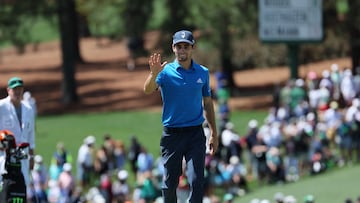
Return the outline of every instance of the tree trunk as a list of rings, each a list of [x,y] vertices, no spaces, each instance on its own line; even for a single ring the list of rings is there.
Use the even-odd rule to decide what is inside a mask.
[[[354,74],[355,72],[357,67],[360,67],[360,38],[359,40],[360,33],[360,29],[359,25],[360,21],[360,15],[358,11],[358,9],[360,5],[360,3],[357,1],[348,0],[349,8],[349,14],[347,18],[349,32],[350,34],[350,43],[351,53],[352,69]]]
[[[70,0],[69,3],[69,11],[70,19],[72,19],[72,24],[73,28],[72,32],[74,36],[72,37],[74,38],[73,43],[74,48],[75,60],[78,63],[83,63],[84,61],[81,55],[80,46],[79,24],[79,18],[78,14],[76,10],[76,5],[75,0]]]
[[[59,24],[61,40],[62,64],[63,79],[62,84],[62,91],[63,95],[62,100],[65,104],[70,104],[78,101],[78,97],[76,91],[75,70],[76,54],[74,48],[75,41],[76,41],[74,33],[74,25],[72,25],[76,22],[72,19],[71,7],[75,5],[73,0],[58,0]]]
[[[232,62],[233,50],[231,42],[231,35],[228,28],[229,22],[230,21],[229,16],[226,11],[223,12],[218,12],[221,14],[220,17],[222,20],[220,25],[221,29],[218,30],[220,35],[219,37],[220,43],[219,41],[220,52],[220,56],[221,68],[223,72],[227,74],[229,78],[227,79],[229,87],[232,93],[235,88],[235,84],[233,76],[233,64]]]

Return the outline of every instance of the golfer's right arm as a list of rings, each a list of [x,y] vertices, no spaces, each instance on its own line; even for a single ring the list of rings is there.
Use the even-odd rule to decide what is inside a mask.
[[[154,92],[158,87],[158,86],[155,80],[156,80],[157,75],[158,73],[151,72],[147,78],[144,85],[144,90],[145,94],[150,94]]]

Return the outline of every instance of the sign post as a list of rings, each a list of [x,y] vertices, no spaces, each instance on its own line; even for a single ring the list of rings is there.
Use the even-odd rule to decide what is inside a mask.
[[[291,78],[298,78],[298,52],[300,44],[318,42],[322,41],[323,37],[322,6],[322,0],[258,0],[259,6],[259,32],[260,40],[265,43],[286,43],[288,46],[289,65],[291,69]]]

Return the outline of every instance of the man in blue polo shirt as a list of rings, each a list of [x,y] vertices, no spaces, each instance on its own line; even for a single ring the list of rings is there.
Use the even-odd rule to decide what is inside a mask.
[[[162,121],[164,128],[160,143],[161,152],[165,169],[162,190],[164,201],[166,203],[177,203],[176,190],[182,170],[182,160],[185,159],[186,163],[186,173],[190,186],[191,191],[189,198],[189,202],[197,203],[202,202],[204,186],[204,178],[205,156],[206,143],[210,148],[210,154],[214,155],[218,146],[218,138],[215,120],[215,116],[210,86],[209,72],[207,68],[196,63],[192,58],[192,54],[195,42],[192,33],[186,30],[182,30],[175,33],[173,37],[172,49],[175,55],[175,59],[172,63],[161,62],[161,55],[157,53],[152,54],[149,59],[150,73],[144,84],[144,92],[147,94],[153,93],[155,90],[160,89],[163,103]],[[211,134],[207,144],[202,125],[206,118]]]

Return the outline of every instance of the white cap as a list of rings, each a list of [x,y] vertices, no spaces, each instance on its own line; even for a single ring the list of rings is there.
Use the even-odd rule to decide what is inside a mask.
[[[234,155],[230,157],[230,161],[229,159],[230,164],[235,165],[239,163],[240,161],[239,157],[235,155]]]
[[[256,198],[254,199],[253,199],[249,202],[252,203],[260,203],[260,200]]]
[[[284,198],[284,203],[296,203],[297,201],[295,197],[291,195],[289,195]]]
[[[250,128],[255,128],[259,125],[258,124],[257,120],[253,119],[249,121],[248,126]]]
[[[360,105],[360,100],[358,98],[354,98],[352,101],[352,105],[356,107],[359,107]]]
[[[226,129],[233,129],[234,128],[234,124],[231,122],[227,122],[225,126]]]
[[[71,164],[69,163],[65,163],[63,166],[63,171],[68,172],[70,172],[72,168]]]
[[[284,197],[283,193],[279,192],[277,192],[276,194],[275,192],[274,199],[276,201],[283,201]]]
[[[34,159],[35,163],[41,163],[43,160],[42,156],[40,155],[35,155]]]
[[[127,179],[128,175],[128,172],[125,170],[120,170],[118,173],[118,178],[121,180],[123,180]]]
[[[89,145],[90,144],[94,144],[96,140],[96,138],[92,135],[87,136],[84,140],[84,143]]]
[[[323,78],[328,78],[330,76],[330,72],[327,70],[323,70],[322,75]]]
[[[259,202],[261,203],[269,203],[271,202],[267,199],[264,199]]]
[[[344,74],[344,76],[348,77],[352,76],[352,71],[350,69],[346,69],[343,74]]]
[[[305,83],[303,79],[300,78],[295,81],[295,85],[298,87],[303,87]]]
[[[25,100],[29,100],[31,97],[31,93],[29,91],[25,91],[23,94],[23,99]]]
[[[331,70],[335,72],[336,70],[337,72],[339,68],[338,64],[335,63],[331,65]]]
[[[48,186],[51,188],[56,187],[58,186],[58,182],[56,180],[50,179],[48,182]]]

